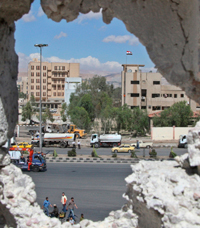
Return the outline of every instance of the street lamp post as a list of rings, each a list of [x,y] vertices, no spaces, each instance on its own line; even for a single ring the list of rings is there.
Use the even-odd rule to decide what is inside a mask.
[[[40,49],[40,103],[39,110],[40,114],[39,112],[40,124],[39,128],[40,130],[40,152],[42,152],[42,103],[41,98],[42,88],[42,84],[41,80],[42,82],[41,78],[42,79],[41,75],[42,77],[42,47],[45,47],[49,45],[47,44],[36,44],[33,46],[41,48]]]

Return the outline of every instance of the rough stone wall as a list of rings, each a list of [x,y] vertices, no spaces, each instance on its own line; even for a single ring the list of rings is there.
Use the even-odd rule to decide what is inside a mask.
[[[139,216],[138,223],[140,228],[157,228],[161,227],[170,228],[196,228],[200,226],[200,178],[197,174],[193,174],[190,170],[186,171],[180,167],[178,167],[176,161],[162,161],[164,162],[156,161],[152,162],[146,161],[141,161],[137,164],[132,166],[133,174],[127,177],[126,181],[128,185],[128,190],[126,196],[133,207],[133,211]]]
[[[141,42],[146,48],[150,57],[162,75],[171,83],[180,87],[185,90],[187,95],[200,103],[200,85],[198,72],[199,54],[198,46],[199,34],[199,0],[193,0],[190,1],[186,0],[128,0],[124,1],[120,0],[70,0],[66,1],[56,0],[41,0],[42,7],[47,16],[55,21],[59,22],[60,20],[65,19],[69,22],[75,19],[81,13],[87,13],[91,10],[98,13],[101,7],[102,9],[104,23],[110,23],[114,16],[115,17],[123,21],[128,31],[137,36]]]
[[[200,82],[198,73],[199,53],[198,47],[199,33],[199,0],[193,0],[104,0],[41,0],[42,6],[48,17],[56,21],[63,19],[70,21],[74,20],[80,13],[87,13],[91,10],[96,13],[102,8],[104,23],[110,23],[114,16],[123,21],[128,31],[137,36],[146,48],[150,57],[158,69],[167,79],[171,83],[180,86],[188,96],[200,103]],[[182,169],[174,167],[175,163],[141,162],[133,168],[133,174],[127,178],[128,188],[127,197],[129,201],[129,205],[126,209],[115,212],[111,212],[109,217],[102,222],[96,223],[86,220],[81,223],[81,227],[137,227],[137,215],[132,213],[132,206],[138,214],[140,227],[158,227],[162,223],[166,227],[199,227],[199,200],[200,196],[199,177],[195,174],[190,176]],[[10,137],[12,136],[17,119],[17,89],[16,85],[18,61],[14,48],[14,21],[20,18],[29,11],[32,0],[2,0],[0,4],[0,123],[0,146]],[[5,223],[13,227],[70,227],[69,223],[62,224],[56,219],[51,219],[45,216],[35,201],[36,197],[32,180],[26,175],[22,175],[21,171],[9,163],[9,158],[5,150],[0,147],[0,213],[4,216]],[[139,215],[149,214],[147,218],[155,218],[154,224],[149,222]],[[80,227],[79,224],[73,227]],[[138,202],[142,202],[139,206]]]

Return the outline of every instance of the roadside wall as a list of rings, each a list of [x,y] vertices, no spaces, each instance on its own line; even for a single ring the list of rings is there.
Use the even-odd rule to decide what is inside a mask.
[[[192,127],[177,127],[173,126],[175,127],[152,127],[151,130],[151,139],[154,140],[178,140],[180,135],[187,134],[190,129],[192,129]]]

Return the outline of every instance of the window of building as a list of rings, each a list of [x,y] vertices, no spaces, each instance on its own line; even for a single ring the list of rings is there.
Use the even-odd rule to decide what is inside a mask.
[[[181,98],[184,98],[184,94],[181,94]]]
[[[53,90],[56,90],[56,86],[54,85],[52,86]]]
[[[34,72],[31,72],[31,76],[34,76]]]
[[[43,66],[43,70],[46,70],[46,66]]]
[[[34,92],[31,92],[31,96],[34,96]]]
[[[54,77],[57,77],[57,73],[54,73]]]
[[[162,110],[164,110],[168,108],[170,108],[170,106],[162,106]]]
[[[40,66],[36,66],[36,70],[40,70]]]
[[[34,66],[31,66],[31,70],[34,70]]]
[[[31,86],[31,90],[34,90],[34,86]]]
[[[140,106],[131,106],[131,109],[138,108]]]
[[[153,111],[160,110],[161,110],[161,107],[159,106],[153,106],[152,109]]]
[[[61,68],[63,67],[59,66],[59,70],[63,69]]]
[[[141,95],[138,93],[131,93],[131,97],[139,97]]]
[[[58,107],[58,105],[56,103],[55,106],[56,110]]]
[[[40,83],[40,79],[36,79],[36,83]]]
[[[39,90],[40,88],[40,86],[38,84],[36,87],[36,90]]]
[[[46,96],[46,92],[43,92],[43,96]]]
[[[177,98],[177,94],[174,94],[174,98]]]
[[[160,85],[160,81],[153,81],[153,85]]]
[[[57,66],[54,66],[54,70],[57,70]]]
[[[43,76],[46,76],[46,72],[45,73],[44,71]]]
[[[138,81],[131,81],[131,84],[140,84],[140,82]]]
[[[168,97],[172,97],[172,94],[167,94]]]
[[[46,83],[46,79],[43,79],[43,83]]]
[[[62,76],[65,77],[65,73],[62,73]]]
[[[55,93],[54,91],[53,96],[56,96],[56,92]]]
[[[31,83],[34,83],[34,79],[31,79]]]
[[[141,106],[141,109],[146,109],[146,106]]]
[[[46,89],[46,86],[43,86],[43,89]]]
[[[58,96],[61,96],[61,94],[62,93],[58,92]]]
[[[36,92],[36,96],[40,96],[40,93],[38,92]]]
[[[152,94],[152,98],[160,97],[160,94],[154,93],[156,94]]]
[[[62,66],[62,70],[65,70],[65,66]]]
[[[64,92],[62,92],[62,96],[64,96]]]
[[[36,72],[36,76],[40,76],[40,72]]]

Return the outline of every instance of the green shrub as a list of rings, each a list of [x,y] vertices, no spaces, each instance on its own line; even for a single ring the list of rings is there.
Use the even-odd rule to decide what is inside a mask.
[[[115,154],[114,152],[112,155],[113,158],[116,158],[117,156],[116,152]]]
[[[58,155],[56,151],[57,150],[54,150],[53,155],[53,157],[57,157]]]
[[[136,154],[135,155],[135,151],[132,151],[131,154],[131,158],[138,158]]]
[[[91,154],[92,157],[99,157],[93,145],[93,150]]]
[[[173,147],[171,147],[171,151],[169,155],[169,158],[173,158],[177,156],[177,154],[173,151]]]
[[[76,149],[74,147],[72,150],[68,151],[68,156],[71,157],[76,157]]]
[[[151,153],[150,151],[149,153],[150,157],[157,157],[157,153],[155,149],[152,149]]]

